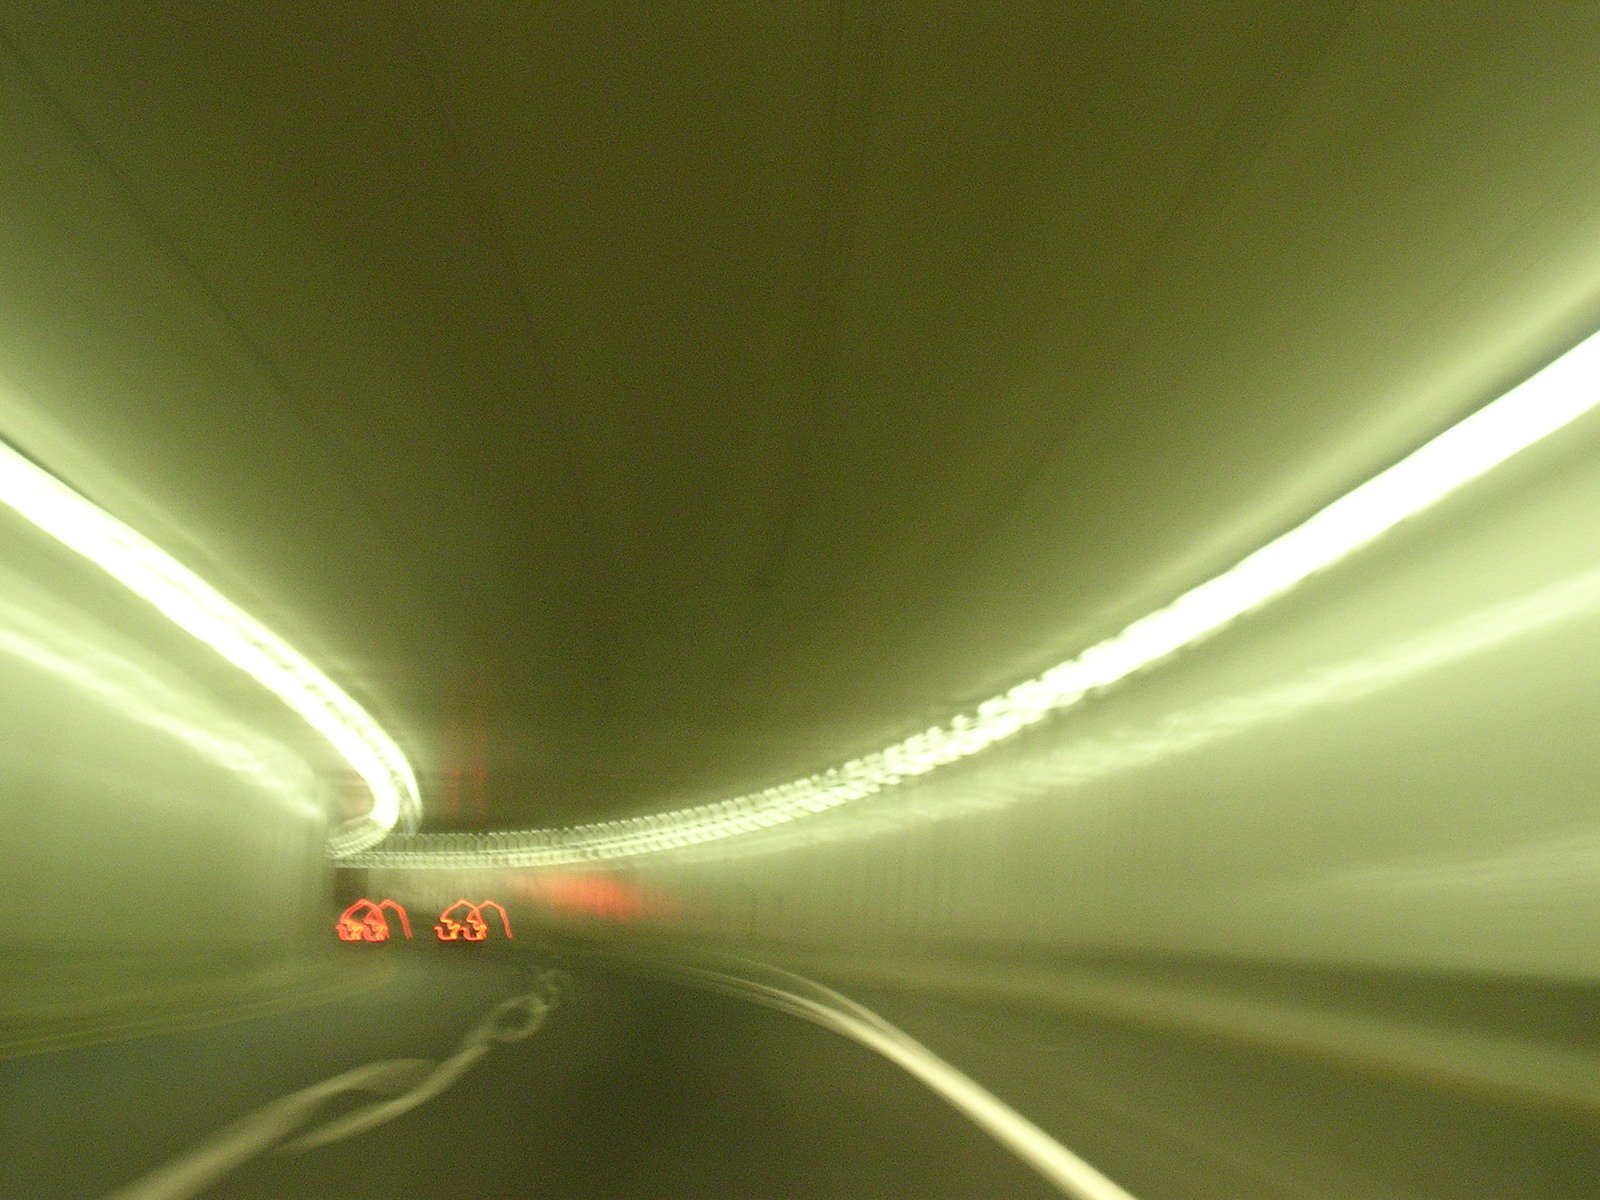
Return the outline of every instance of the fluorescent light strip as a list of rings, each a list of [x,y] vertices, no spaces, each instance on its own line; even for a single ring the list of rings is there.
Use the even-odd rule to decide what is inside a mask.
[[[1600,340],[1592,336],[1510,391],[1222,573],[1068,660],[953,719],[887,748],[806,778],[724,801],[641,817],[562,828],[491,834],[427,835],[401,838],[351,859],[361,865],[430,868],[573,865],[697,845],[777,825],[860,799],[980,751],[1207,636],[1333,564],[1600,404]]]
[[[70,549],[89,559],[188,633],[209,646],[271,691],[328,741],[367,784],[373,798],[370,813],[336,827],[327,841],[330,855],[340,859],[372,847],[397,827],[414,829],[421,805],[417,785],[406,756],[366,711],[304,657],[164,551],[4,443],[0,441],[0,502]]]

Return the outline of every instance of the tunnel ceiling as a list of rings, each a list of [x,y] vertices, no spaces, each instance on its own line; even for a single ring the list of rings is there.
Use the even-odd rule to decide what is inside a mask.
[[[1232,4],[1186,6],[742,4],[10,6],[0,20],[4,216],[0,221],[0,430],[212,577],[371,703],[414,755],[436,826],[543,824],[717,798],[820,768],[926,724],[1066,655],[1229,562],[1454,420],[1588,329],[1600,228],[1600,12],[1589,7]]]

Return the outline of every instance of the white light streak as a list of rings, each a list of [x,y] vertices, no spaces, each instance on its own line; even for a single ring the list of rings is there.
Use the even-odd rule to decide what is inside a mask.
[[[1406,520],[1596,407],[1600,400],[1600,336],[1595,334],[1505,394],[1233,566],[1076,656],[949,721],[867,756],[808,777],[729,800],[625,820],[517,833],[496,840],[472,839],[465,845],[423,836],[398,839],[352,860],[365,865],[429,868],[552,865],[623,857],[701,844],[784,823],[870,796],[886,788],[981,751],[1196,643],[1354,553]]]
[[[298,652],[160,548],[4,443],[0,443],[0,503],[94,564],[149,603],[180,628],[207,645],[279,697],[337,750],[369,787],[373,800],[369,814],[339,826],[329,837],[329,854],[342,858],[373,846],[397,827],[413,828],[421,806],[416,781],[403,752],[362,707]]]

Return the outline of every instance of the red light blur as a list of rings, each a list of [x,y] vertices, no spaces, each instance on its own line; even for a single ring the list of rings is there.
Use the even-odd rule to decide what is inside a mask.
[[[412,939],[412,932],[405,909],[391,898],[376,903],[363,897],[348,906],[336,921],[335,930],[340,939],[349,942],[383,942],[389,938],[391,932],[385,910],[391,910],[398,916],[405,938]]]
[[[473,904],[463,898],[448,906],[440,915],[439,921],[434,928],[439,940],[477,942],[485,940],[489,935],[491,928],[483,913],[484,908],[492,909],[499,915],[501,927],[507,939],[513,939],[513,934],[505,909],[495,901],[487,900]]]
[[[608,874],[562,872],[533,874],[525,880],[524,889],[530,898],[554,911],[566,914],[624,922],[636,921],[644,918],[671,919],[680,915],[681,907],[670,897],[655,891],[646,891],[634,882]]]

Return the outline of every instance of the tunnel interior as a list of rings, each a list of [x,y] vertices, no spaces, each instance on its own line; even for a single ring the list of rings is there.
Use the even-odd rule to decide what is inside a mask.
[[[13,5],[0,14],[0,1188],[7,1200],[301,1197],[1072,1197],[1076,1200],[1282,1200],[1593,1195],[1600,1170],[1600,829],[1594,735],[1600,712],[1600,26],[1583,6],[882,4],[384,5],[288,2],[270,8]]]

